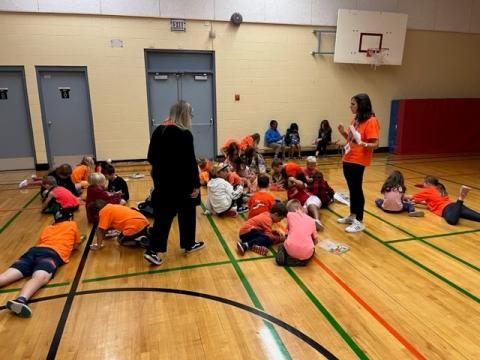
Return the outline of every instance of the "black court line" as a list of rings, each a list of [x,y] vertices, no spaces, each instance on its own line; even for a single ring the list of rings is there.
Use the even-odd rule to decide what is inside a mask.
[[[298,338],[320,353],[327,359],[338,359],[335,355],[313,339],[298,329],[282,320],[254,307],[226,298],[214,295],[182,289],[162,288],[126,287],[128,288],[112,288],[88,290],[73,293],[73,296],[89,295],[96,294],[116,292],[154,292],[165,293],[189,296],[202,298],[214,301],[235,307],[260,317],[282,328]],[[67,297],[67,303],[72,291],[68,293],[48,296],[42,298],[32,299],[31,303],[41,302],[51,300]],[[0,311],[5,309],[5,306],[0,306]],[[50,351],[47,358],[50,359]],[[54,355],[55,356],[58,345]]]
[[[86,243],[82,256],[69,292],[60,318],[53,338],[51,343],[47,357],[47,360],[51,360],[55,359],[58,349],[66,324],[72,305],[78,286],[80,282],[81,276],[83,272],[90,249],[90,245],[92,242],[95,235],[96,226],[93,226],[87,242]]]

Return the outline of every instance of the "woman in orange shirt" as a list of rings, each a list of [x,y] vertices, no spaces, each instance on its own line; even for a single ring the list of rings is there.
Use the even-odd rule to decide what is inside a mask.
[[[379,123],[373,111],[370,99],[367,94],[358,94],[351,98],[350,109],[355,116],[351,123],[350,127],[346,130],[341,123],[338,127],[339,132],[347,141],[343,158],[343,170],[350,194],[350,215],[336,220],[340,223],[350,225],[344,230],[350,233],[360,232],[364,230],[363,217],[365,201],[362,185],[363,185],[363,175],[366,166],[370,165],[373,152],[378,146],[379,142]]]

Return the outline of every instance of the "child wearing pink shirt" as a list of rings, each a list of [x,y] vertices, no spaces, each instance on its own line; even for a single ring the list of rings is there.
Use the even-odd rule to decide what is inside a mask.
[[[299,200],[292,200],[288,201],[287,206],[288,235],[284,243],[279,245],[276,261],[279,266],[305,266],[314,254],[314,246],[318,243],[317,232],[314,219],[307,215]]]
[[[80,199],[74,195],[67,189],[63,187],[57,185],[56,179],[52,176],[45,176],[42,181],[42,185],[46,190],[46,196],[42,203],[42,213],[55,213],[60,210],[75,211],[79,209]]]

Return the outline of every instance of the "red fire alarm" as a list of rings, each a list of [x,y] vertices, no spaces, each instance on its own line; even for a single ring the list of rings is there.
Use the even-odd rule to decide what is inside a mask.
[[[240,94],[235,94],[235,101],[240,101]]]

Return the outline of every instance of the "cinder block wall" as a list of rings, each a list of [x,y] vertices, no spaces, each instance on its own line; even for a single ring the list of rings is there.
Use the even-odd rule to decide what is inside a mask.
[[[402,98],[480,97],[480,68],[477,63],[480,56],[480,35],[408,30],[403,65],[379,67],[375,70],[367,65],[334,64],[331,56],[314,57],[309,53],[317,47],[311,26],[245,24],[235,28],[230,23],[188,20],[186,33],[171,33],[169,20],[163,19],[80,15],[0,13],[0,65],[24,65],[25,69],[36,154],[38,164],[47,162],[35,70],[35,65],[87,66],[91,97],[97,155],[99,159],[145,159],[149,138],[144,52],[146,48],[167,49],[214,50],[216,59],[217,133],[219,146],[228,138],[256,132],[264,133],[270,119],[278,119],[282,133],[293,120],[299,124],[303,144],[311,143],[322,119],[329,119],[333,126],[350,121],[349,102],[352,95],[361,92],[369,93],[382,127],[380,146],[387,146],[390,100]],[[124,40],[124,48],[111,48],[110,39]],[[212,26],[216,33],[216,39],[210,39],[208,35]],[[234,94],[241,94],[240,102],[234,102]]]

